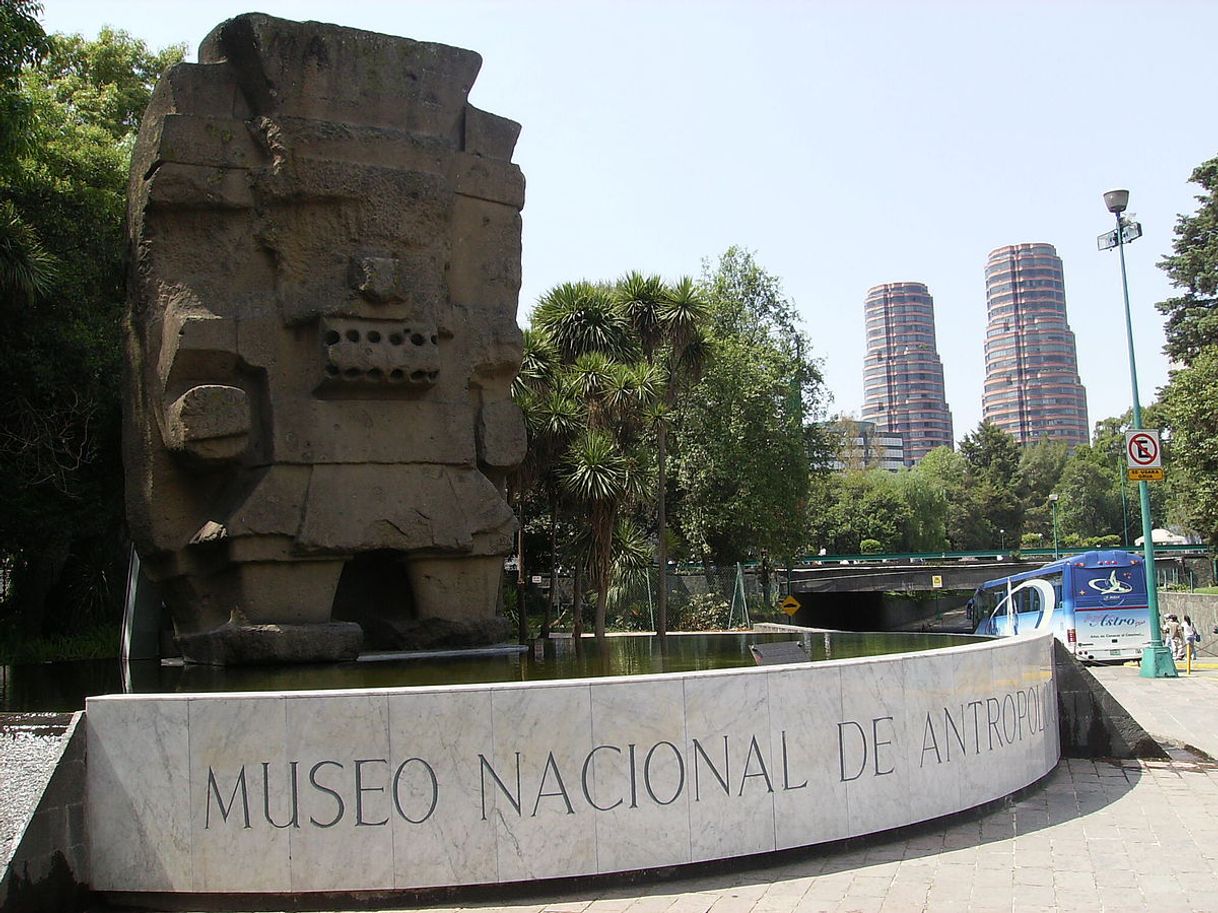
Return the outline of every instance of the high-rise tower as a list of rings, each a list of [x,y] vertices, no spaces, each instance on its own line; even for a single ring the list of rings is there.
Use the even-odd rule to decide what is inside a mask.
[[[1026,243],[1000,247],[990,253],[985,271],[988,317],[985,350],[986,375],[983,399],[983,418],[1004,429],[1023,445],[1048,438],[1074,445],[1089,441],[1089,427],[1085,391],[1079,379],[1075,338],[1067,322],[1062,262],[1052,244]]]
[[[905,465],[912,465],[937,446],[952,446],[954,440],[951,415],[945,396],[942,364],[936,349],[933,300],[925,284],[913,282],[879,284],[868,291],[865,303],[865,317],[867,346],[864,367],[864,394],[863,419],[875,423],[880,430],[900,434],[904,441]]]

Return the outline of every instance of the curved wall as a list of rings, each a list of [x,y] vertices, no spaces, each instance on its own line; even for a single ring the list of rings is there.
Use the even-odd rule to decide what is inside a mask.
[[[92,887],[98,891],[212,893],[401,890],[635,870],[771,851],[875,832],[973,807],[1031,784],[1052,769],[1060,756],[1050,634],[919,653],[869,659],[661,676],[367,691],[100,697],[87,701],[88,809]]]

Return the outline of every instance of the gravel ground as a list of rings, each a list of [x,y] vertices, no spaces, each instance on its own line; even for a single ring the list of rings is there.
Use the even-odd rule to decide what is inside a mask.
[[[34,812],[66,743],[66,732],[71,720],[71,714],[23,714],[0,714],[0,873],[7,867],[30,817]]]

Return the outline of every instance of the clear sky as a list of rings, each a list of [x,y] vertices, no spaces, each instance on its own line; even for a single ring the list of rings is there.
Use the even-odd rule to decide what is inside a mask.
[[[299,19],[313,19],[472,48],[485,58],[471,101],[524,124],[516,156],[527,177],[521,321],[547,287],[576,278],[611,279],[633,268],[677,278],[736,243],[753,250],[763,267],[780,277],[806,323],[833,397],[830,411],[862,411],[863,298],[869,286],[890,281],[925,281],[935,299],[938,339],[958,439],[980,422],[985,318],[984,265],[988,251],[1005,243],[1052,242],[1064,261],[1067,301],[1092,422],[1128,409],[1130,395],[1117,254],[1097,252],[1095,237],[1113,226],[1102,191],[1125,186],[1146,235],[1127,250],[1142,400],[1148,403],[1167,378],[1161,318],[1152,306],[1171,292],[1156,262],[1170,250],[1176,215],[1195,210],[1192,168],[1218,154],[1213,37],[1218,31],[1218,3],[1176,1],[986,0],[982,2],[546,2],[261,0],[257,11]],[[45,28],[92,35],[108,23],[158,47],[185,41],[191,60],[200,40],[218,21],[251,9],[248,0],[45,0]]]

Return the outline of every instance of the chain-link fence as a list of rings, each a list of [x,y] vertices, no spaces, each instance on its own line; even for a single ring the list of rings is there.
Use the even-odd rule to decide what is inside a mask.
[[[759,621],[787,620],[778,605],[790,593],[786,569],[733,566],[671,568],[667,575],[668,630],[696,631],[746,627]],[[605,621],[609,629],[631,631],[656,630],[660,585],[658,567],[616,576],[608,590]],[[550,605],[553,629],[570,630],[574,621],[575,579],[568,574],[556,577],[552,598],[550,575],[531,575],[521,585],[514,570],[505,574],[505,610],[514,618],[521,588],[532,628],[537,628]],[[589,582],[584,582],[583,613],[585,627],[591,627],[598,595]]]

